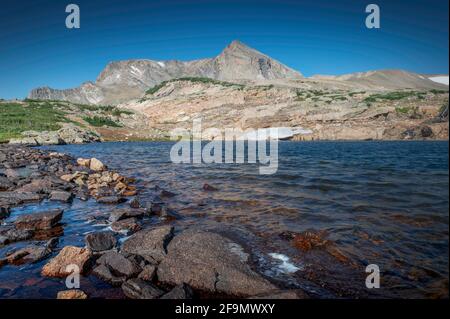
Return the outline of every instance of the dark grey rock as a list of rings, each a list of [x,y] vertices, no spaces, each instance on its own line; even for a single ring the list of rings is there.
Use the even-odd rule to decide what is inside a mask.
[[[118,204],[126,201],[126,199],[122,197],[116,196],[105,196],[97,199],[98,204],[99,203],[106,204],[114,205],[112,204]]]
[[[87,234],[85,238],[86,246],[94,252],[98,252],[105,251],[113,249],[116,245],[117,244],[117,240],[113,232],[106,231],[104,232],[96,232],[88,234]]]
[[[130,279],[122,284],[122,289],[126,297],[133,299],[155,299],[161,296],[165,292],[151,284],[144,281],[140,279]]]
[[[175,287],[170,291],[162,296],[160,299],[192,299],[193,295],[193,292],[191,288],[192,287],[184,283]]]
[[[173,237],[173,227],[168,225],[163,226],[151,229],[146,229],[138,232],[125,241],[121,251],[125,253],[139,255],[143,257],[151,263],[160,262],[166,255],[166,246]]]
[[[69,202],[71,201],[73,196],[72,193],[65,191],[52,191],[50,194],[50,195],[49,199],[55,201]]]
[[[111,212],[109,219],[112,222],[114,222],[134,217],[139,218],[144,216],[145,210],[143,209],[129,209],[126,208],[122,209],[117,209]]]
[[[128,218],[126,219],[120,220],[112,223],[111,225],[111,229],[116,232],[121,233],[126,235],[130,235],[140,230],[142,228],[141,227],[136,218]]]
[[[278,288],[250,268],[247,260],[248,256],[240,245],[216,233],[194,230],[187,230],[175,237],[167,247],[167,256],[159,263],[157,274],[159,280],[164,283],[175,285],[186,283],[195,289],[217,293],[221,293],[232,296],[245,297],[272,292]]]
[[[9,207],[6,207],[0,206],[0,219],[3,219],[9,217],[10,213],[10,211]]]
[[[96,263],[106,265],[112,274],[117,277],[122,277],[129,278],[137,276],[142,270],[138,264],[131,260],[126,258],[118,252],[107,252],[98,259]]]
[[[106,265],[102,264],[100,264],[92,270],[92,274],[106,282],[114,286],[121,286],[122,284],[126,279],[125,277],[118,277],[112,274],[110,270]]]

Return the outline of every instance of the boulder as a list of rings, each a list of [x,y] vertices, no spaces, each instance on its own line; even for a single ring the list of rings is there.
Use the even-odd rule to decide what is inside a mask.
[[[233,296],[245,297],[267,293],[277,289],[276,287],[251,269],[247,262],[248,256],[240,245],[216,233],[194,230],[188,230],[176,236],[169,244],[167,256],[163,259],[158,267],[157,275],[159,280],[164,283],[175,285],[186,283],[195,289]]]
[[[73,290],[67,290],[58,292],[57,295],[57,299],[87,299],[88,297],[86,293],[81,290],[75,289],[71,289]]]
[[[78,158],[77,160],[77,164],[81,166],[87,167],[89,168],[90,166],[91,159],[90,161],[90,159]]]
[[[6,256],[7,261],[11,264],[36,263],[48,257],[51,253],[51,248],[46,246],[32,245],[20,249],[16,251],[11,252],[8,254]]]
[[[104,281],[116,287],[121,286],[126,279],[125,277],[119,277],[115,276],[107,266],[103,264],[99,265],[93,269],[92,274]]]
[[[117,277],[125,277],[126,279],[137,276],[142,270],[138,264],[131,260],[126,258],[119,253],[115,252],[107,252],[97,260],[97,264],[102,264],[109,268],[110,272]]]
[[[155,276],[156,274],[156,266],[154,265],[149,264],[143,267],[142,272],[138,275],[138,278],[143,280],[151,282]]]
[[[155,299],[161,296],[165,292],[151,284],[144,281],[140,279],[136,279],[131,279],[123,283],[122,287],[123,293],[124,291],[125,296],[131,299]]]
[[[87,269],[91,261],[92,253],[89,249],[72,246],[65,246],[60,252],[57,256],[50,260],[42,269],[41,274],[48,277],[65,277],[72,273],[72,270],[67,266],[71,265],[75,265],[79,267],[80,273],[84,273]]]
[[[62,218],[63,214],[63,210],[59,209],[56,209],[43,212],[21,215],[17,218],[15,222],[15,226],[17,229],[30,230],[44,230],[49,229],[55,226]]]
[[[124,235],[129,235],[134,233],[140,230],[142,228],[141,227],[136,218],[128,218],[126,219],[117,221],[112,223],[111,225],[111,229],[116,232],[126,234]]]
[[[113,232],[105,231],[103,232],[96,232],[88,234],[85,237],[86,246],[92,251],[94,252],[98,252],[105,251],[113,249],[116,245],[117,244],[117,240]]]
[[[193,295],[193,292],[190,286],[184,283],[175,287],[170,291],[162,296],[160,299],[173,299],[171,300],[180,299],[192,299]]]
[[[96,171],[102,171],[106,170],[106,166],[99,160],[95,158],[91,158],[90,161],[90,166],[89,166],[91,170]]]
[[[173,237],[174,227],[167,225],[156,228],[143,230],[133,235],[128,239],[124,243],[121,251],[125,253],[138,255],[141,256],[151,263],[159,263],[166,255],[166,247],[168,243]]]
[[[50,195],[49,199],[55,201],[70,202],[72,199],[72,193],[64,191],[52,191],[50,194]]]

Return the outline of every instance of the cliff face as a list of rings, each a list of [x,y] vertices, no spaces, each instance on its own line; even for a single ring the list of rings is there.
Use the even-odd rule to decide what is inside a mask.
[[[57,90],[46,87],[32,90],[28,96],[33,99],[49,99],[96,104],[115,104],[142,96],[147,89],[164,81],[185,77],[205,77],[220,80],[262,80],[285,79],[301,79],[302,75],[296,71],[238,41],[234,41],[215,58],[190,61],[186,62],[173,60],[169,61],[137,60],[110,62],[98,77],[95,83],[86,83],[77,88],[64,90]]]

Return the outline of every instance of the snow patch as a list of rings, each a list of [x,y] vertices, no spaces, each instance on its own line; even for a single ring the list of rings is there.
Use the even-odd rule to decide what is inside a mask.
[[[445,85],[449,85],[449,76],[438,76],[434,77],[429,77],[430,80],[434,82],[440,83]]]
[[[159,62],[161,61],[158,62],[156,63],[162,67],[165,67],[166,66],[164,62]]]

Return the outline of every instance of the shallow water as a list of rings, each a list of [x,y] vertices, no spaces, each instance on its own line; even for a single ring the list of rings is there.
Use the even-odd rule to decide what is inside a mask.
[[[150,199],[156,185],[178,194],[166,202],[183,217],[173,223],[178,230],[192,226],[223,231],[234,237],[252,252],[252,258],[255,268],[283,286],[303,288],[313,297],[379,297],[424,298],[448,296],[448,223],[449,219],[448,142],[412,142],[283,142],[279,144],[279,168],[275,175],[260,175],[256,164],[216,164],[208,165],[172,164],[168,158],[172,143],[164,142],[110,143],[48,147],[78,157],[97,157],[122,174],[138,178],[138,185],[144,189],[140,197]],[[38,275],[44,261],[36,265],[7,266],[0,269],[0,298],[54,297],[57,291],[65,289],[63,280],[42,278]],[[58,248],[68,244],[83,245],[85,233],[107,227],[101,224],[94,226],[88,216],[107,214],[111,207],[76,200],[65,206],[62,234]],[[324,231],[333,249],[315,249],[305,252],[293,247],[281,234],[287,230],[298,233],[307,230]],[[95,297],[122,297],[119,289],[113,289],[91,276],[82,280],[82,288]],[[381,272],[381,288],[369,290],[365,286],[365,267],[369,264],[377,264]],[[21,213],[55,204],[44,203],[15,208],[10,219]],[[202,189],[204,182],[217,187],[219,191],[206,193]],[[146,224],[158,223],[157,219],[148,219]]]

